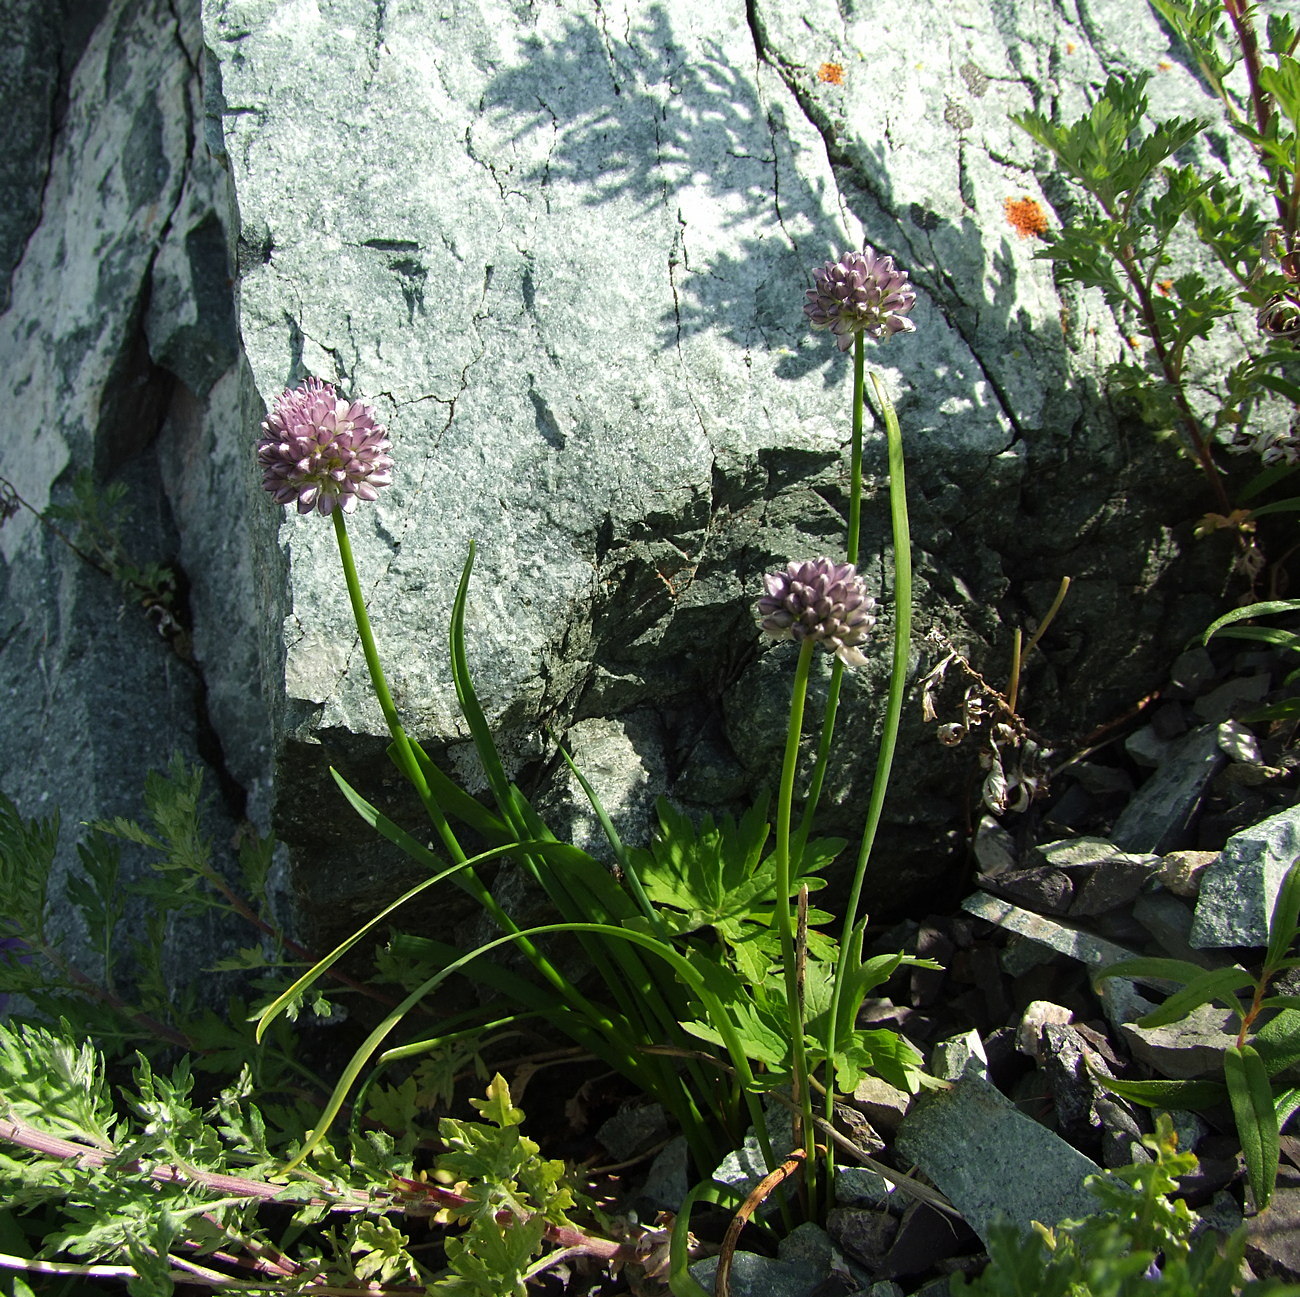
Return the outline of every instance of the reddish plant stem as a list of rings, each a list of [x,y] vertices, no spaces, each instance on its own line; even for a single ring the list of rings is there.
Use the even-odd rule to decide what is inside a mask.
[[[1201,431],[1199,421],[1189,406],[1183,386],[1180,367],[1175,364],[1166,347],[1152,299],[1145,282],[1134,262],[1132,248],[1124,247],[1120,253],[1121,261],[1137,296],[1141,313],[1163,374],[1174,395],[1180,422],[1225,517],[1232,510],[1219,468]]]
[[[1257,130],[1266,137],[1273,118],[1273,106],[1270,95],[1260,85],[1260,59],[1258,39],[1248,4],[1241,0],[1223,0],[1224,8],[1232,25],[1241,49],[1249,87],[1251,104]],[[1300,174],[1296,175],[1290,197],[1279,191],[1275,191],[1274,198],[1288,251],[1293,246],[1300,218],[1297,208],[1300,197]]]

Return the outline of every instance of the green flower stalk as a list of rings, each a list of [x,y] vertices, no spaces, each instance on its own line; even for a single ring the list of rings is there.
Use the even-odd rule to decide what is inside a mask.
[[[778,798],[775,849],[775,917],[780,938],[791,1038],[794,1083],[792,1097],[800,1111],[798,1142],[811,1153],[815,1138],[804,1036],[804,1023],[793,922],[789,902],[792,889],[790,838],[794,783],[813,648],[820,644],[844,665],[859,666],[867,661],[860,648],[874,625],[875,602],[855,568],[849,564],[838,565],[826,557],[801,563],[791,562],[785,571],[764,577],[766,593],[758,600],[759,625],[777,639],[793,638],[800,643]],[[815,1215],[816,1187],[811,1158],[805,1180],[810,1215]]]
[[[860,532],[866,336],[886,340],[898,333],[915,331],[915,324],[906,317],[917,302],[906,273],[897,269],[892,259],[867,248],[861,253],[848,252],[815,272],[804,310],[814,328],[830,328],[842,352],[853,346],[852,436],[846,550],[849,563],[857,564]],[[828,1057],[838,1036],[848,969],[859,945],[858,914],[866,871],[882,815],[901,716],[911,632],[911,556],[901,433],[894,407],[876,373],[871,376],[874,396],[885,425],[895,566],[894,642],[890,686],[870,803],[843,925],[826,1040]],[[833,669],[813,776],[795,846],[802,853],[810,832],[828,760],[843,670],[838,661]],[[833,1117],[833,1085],[827,1085],[827,1118]],[[833,1183],[835,1159],[827,1153],[827,1177]]]
[[[360,501],[375,501],[378,488],[391,484],[391,444],[372,407],[365,402],[341,400],[332,385],[312,378],[279,396],[264,423],[256,454],[263,473],[263,486],[279,504],[295,504],[300,514],[316,512],[332,517],[348,595],[375,694],[392,739],[395,763],[414,788],[454,864],[464,865],[468,858],[442,810],[398,716],[382,666],[356,568],[345,519]],[[521,938],[519,946],[539,973],[571,1003],[580,1007],[616,1037],[619,1033],[529,941]],[[519,930],[472,869],[463,869],[456,877],[506,934],[518,935]]]

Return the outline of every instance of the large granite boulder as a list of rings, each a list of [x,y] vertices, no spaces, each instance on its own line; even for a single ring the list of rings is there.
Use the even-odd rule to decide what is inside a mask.
[[[1157,68],[1152,105],[1160,112],[1214,109],[1151,12],[1128,3],[1094,6],[1085,22],[1070,7],[987,0],[955,5],[646,4],[514,6],[492,0],[376,6],[363,1],[209,0],[204,9],[213,120],[232,178],[239,232],[239,319],[256,404],[310,374],[374,401],[393,432],[397,480],[351,528],[399,708],[411,730],[474,780],[447,668],[445,627],[469,539],[480,543],[469,614],[471,659],[482,698],[521,780],[560,816],[584,814],[553,754],[555,737],[593,754],[600,792],[640,832],[660,790],[699,807],[733,804],[775,776],[785,721],[792,654],[759,642],[750,611],[763,570],[843,543],[849,364],[800,313],[812,266],[864,240],[896,256],[921,290],[915,333],[871,352],[896,398],[908,442],[919,579],[916,668],[933,659],[930,632],[956,639],[995,680],[1003,675],[1011,628],[1045,609],[1062,574],[1076,583],[1025,698],[1030,722],[1054,738],[1109,718],[1150,684],[1167,654],[1214,614],[1216,547],[1192,548],[1187,522],[1211,502],[1192,470],[1105,404],[1097,377],[1124,342],[1093,299],[1062,300],[1005,203],[1045,199],[1036,147],[1009,119],[1019,109],[1079,113],[1108,72]],[[278,829],[299,853],[304,884],[328,905],[382,858],[361,832],[344,841],[322,777],[328,760],[359,778],[382,770],[382,719],[370,693],[327,525],[317,516],[282,519],[283,697],[277,720]],[[912,706],[869,905],[895,909],[955,875],[950,856],[973,756],[941,752]],[[852,679],[831,796],[835,826],[856,837],[873,765],[873,736],[885,679],[892,570],[880,431],[868,432],[864,565],[885,606],[879,655]]]
[[[516,775],[563,829],[594,843],[593,824],[554,751],[557,738],[574,748],[628,836],[644,833],[660,792],[693,807],[735,808],[775,778],[792,667],[789,647],[760,643],[751,611],[763,571],[843,544],[849,364],[800,311],[813,266],[864,240],[895,255],[920,289],[915,333],[872,351],[905,425],[917,566],[917,673],[953,640],[996,682],[1014,627],[1043,612],[1063,574],[1076,584],[1023,693],[1029,722],[1054,741],[1110,718],[1162,677],[1169,657],[1216,613],[1225,550],[1190,540],[1190,522],[1212,503],[1193,470],[1145,428],[1108,407],[1098,380],[1124,341],[1088,295],[1063,300],[1005,202],[1061,200],[1063,189],[1009,115],[1027,107],[1077,114],[1108,72],[1160,68],[1150,90],[1156,112],[1216,111],[1152,14],[1123,1],[1074,8],[995,0],[913,6],[735,5],[208,0],[200,20],[193,0],[9,5],[15,48],[0,61],[0,95],[29,144],[1,171],[0,274],[12,266],[0,350],[15,397],[0,443],[0,472],[36,510],[67,500],[77,470],[129,484],[134,553],[173,563],[188,585],[187,648],[176,654],[120,592],[23,511],[0,531],[4,564],[0,672],[8,701],[0,784],[28,814],[58,803],[68,821],[136,810],[143,773],[177,749],[208,760],[224,793],[219,838],[245,813],[282,836],[308,915],[334,932],[392,896],[401,862],[346,810],[325,773],[333,763],[380,799],[399,799],[325,520],[284,515],[259,491],[251,447],[266,406],[283,387],[314,374],[376,403],[395,440],[396,482],[351,530],[398,705],[410,730],[474,785],[478,777],[446,669],[447,613],[470,538],[480,545],[470,605],[470,654],[480,693]],[[896,911],[952,882],[974,754],[937,745],[912,699],[867,904]],[[849,679],[827,827],[857,837],[887,671],[892,575],[882,436],[869,417],[863,565],[882,603],[879,655]],[[17,103],[23,85],[49,110]]]

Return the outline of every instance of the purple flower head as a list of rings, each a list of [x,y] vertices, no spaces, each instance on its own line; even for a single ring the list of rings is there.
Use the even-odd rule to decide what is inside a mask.
[[[386,428],[378,422],[374,409],[365,402],[341,400],[332,384],[309,378],[296,388],[285,391],[276,401],[262,426],[263,432],[257,447],[258,462],[263,471],[263,486],[279,504],[295,504],[301,515],[316,510],[327,516],[337,507],[345,513],[354,512],[358,500],[376,500],[377,488],[391,484],[393,462],[388,453],[391,447]]]
[[[815,329],[830,329],[836,336],[840,351],[850,350],[855,333],[864,333],[876,339],[887,339],[895,333],[914,331],[915,325],[905,317],[916,304],[916,294],[908,284],[908,273],[897,269],[892,257],[879,255],[868,246],[863,252],[845,252],[839,259],[813,271],[814,288],[807,290],[804,310]]]
[[[867,592],[865,583],[852,564],[836,564],[826,557],[800,563],[792,561],[785,571],[764,576],[765,594],[758,599],[759,626],[777,639],[813,640],[837,656],[848,666],[864,665],[866,659],[858,647],[866,639],[874,624],[875,601]]]

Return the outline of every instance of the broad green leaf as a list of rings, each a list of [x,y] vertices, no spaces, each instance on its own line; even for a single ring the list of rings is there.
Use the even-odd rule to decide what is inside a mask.
[[[1268,1207],[1276,1180],[1280,1151],[1278,1121],[1267,1073],[1262,1060],[1254,1048],[1247,1046],[1229,1046],[1224,1055],[1225,1078],[1257,1211]]]
[[[1197,1007],[1212,1002],[1220,1003],[1231,1012],[1240,1014],[1243,1009],[1233,992],[1255,985],[1255,978],[1246,970],[1236,966],[1206,971],[1182,989],[1172,995],[1157,1009],[1138,1020],[1137,1025],[1144,1029],[1166,1025],[1184,1018]]]
[[[1275,968],[1286,956],[1297,936],[1297,922],[1300,918],[1300,858],[1290,866],[1278,890],[1269,923],[1269,939],[1265,959],[1265,968]]]
[[[1259,602],[1235,609],[1215,620],[1201,636],[1202,645],[1206,643],[1223,627],[1255,617],[1300,611],[1300,600],[1276,600]]]
[[[1136,957],[1108,965],[1098,976],[1098,980],[1116,976],[1144,982],[1190,983],[1200,978],[1207,971],[1203,966],[1190,961],[1159,957]]]
[[[1264,1062],[1268,1074],[1272,1076],[1300,1062],[1300,1010],[1284,1008],[1253,1033],[1251,1043]]]
[[[1227,1100],[1227,1091],[1223,1084],[1209,1080],[1156,1080],[1136,1081],[1109,1077],[1093,1071],[1093,1079],[1105,1088],[1131,1101],[1147,1107],[1197,1110],[1216,1107]]]

